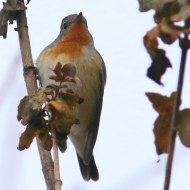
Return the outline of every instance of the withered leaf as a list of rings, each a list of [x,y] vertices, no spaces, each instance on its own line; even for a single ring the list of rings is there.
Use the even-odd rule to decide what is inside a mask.
[[[164,6],[165,2],[166,1],[154,0],[138,0],[140,5],[140,10],[141,12],[145,12],[150,10],[152,10],[150,9],[159,10]]]
[[[76,74],[76,67],[74,65],[70,64],[65,64],[62,68],[61,70],[63,74],[64,73],[65,76],[73,77],[74,78]]]
[[[44,89],[39,89],[36,96],[27,96],[23,98],[20,102],[19,106],[18,107],[18,111],[17,118],[20,122],[21,119],[21,123],[24,125],[30,124],[36,122],[38,123],[38,121],[42,116],[44,113],[42,109],[41,110],[42,105],[46,102],[46,97],[44,93]]]
[[[159,27],[155,27],[145,35],[143,39],[144,43],[145,46],[152,60],[151,66],[148,68],[147,72],[147,76],[158,84],[161,85],[163,85],[161,81],[161,78],[162,76],[165,72],[167,68],[172,67],[172,66],[169,59],[166,57],[165,52],[163,49],[158,49],[158,43],[157,38],[160,34],[160,32],[161,32]]]
[[[66,90],[68,91],[65,93],[60,92],[59,95],[59,99],[66,102],[67,104],[71,106],[75,106],[77,104],[81,104],[84,100],[84,99],[79,97],[78,95],[74,93],[70,90]]]
[[[0,13],[0,36],[3,36],[3,38],[6,38],[7,34],[8,22],[8,14],[3,10],[1,10]]]
[[[50,101],[48,105],[48,110],[52,113],[52,117],[50,121],[50,125],[54,127],[58,133],[65,134],[69,134],[70,130],[72,125],[77,123],[78,120],[76,118],[74,114],[73,108],[74,108],[73,106],[69,105],[65,102]]]
[[[148,11],[152,9],[153,9],[157,12],[161,12],[162,16],[168,16],[178,13],[180,9],[185,3],[184,1],[179,1],[173,0],[175,1],[167,0],[138,0],[140,5],[140,11],[143,12]],[[186,7],[188,3],[188,1],[187,0]]]
[[[169,152],[168,151],[168,147],[170,131],[171,120],[173,105],[176,94],[173,92],[170,96],[170,97],[165,96],[155,93],[146,93],[147,97],[148,97],[152,104],[154,109],[159,113],[159,115],[156,120],[154,124],[154,126],[153,133],[154,131],[156,150],[158,155]]]
[[[29,148],[34,138],[39,134],[40,130],[37,130],[36,127],[35,127],[31,125],[29,127],[29,124],[26,128],[26,130],[21,134],[18,147],[18,150],[23,151],[21,150],[27,149]]]
[[[158,155],[165,153],[168,153],[168,146],[169,142],[170,128],[171,118],[171,114],[169,113],[167,114],[158,116],[154,124],[154,128],[153,130],[155,138],[156,151]]]
[[[185,109],[183,110],[178,113],[177,128],[177,129],[179,133],[179,137],[183,145],[190,148],[190,109]]]
[[[59,75],[61,70],[62,66],[60,62],[58,62],[53,70],[53,72],[57,75]]]
[[[81,122],[75,117],[74,110],[75,106],[82,103],[83,99],[78,96],[77,89],[75,93],[72,89],[69,89],[67,85],[70,82],[74,82],[76,87],[80,87],[80,82],[79,78],[75,78],[76,72],[76,67],[70,64],[67,64],[63,66],[58,62],[53,71],[54,75],[50,77],[55,81],[61,83],[49,85],[45,88],[41,88],[38,90],[36,95],[24,97],[20,102],[20,104],[18,107],[18,114],[17,118],[24,125],[26,125],[26,129],[22,135],[21,135],[18,149],[22,150],[29,147],[35,137],[38,136],[41,141],[43,146],[45,150],[51,150],[52,146],[52,142],[51,135],[53,129],[56,133],[56,140],[59,147],[60,151],[64,152],[67,146],[66,143],[67,137],[73,124],[77,125]]]
[[[147,72],[147,76],[158,84],[161,85],[163,85],[162,81],[161,83],[161,78],[166,71],[166,69],[172,67],[172,66],[169,59],[165,56],[165,51],[161,49],[157,49],[157,55],[153,57],[152,56],[152,61],[151,65],[148,69]]]
[[[158,15],[159,13],[160,17],[170,18],[171,15],[177,14],[180,10],[181,6],[180,6],[179,2],[175,1],[171,2],[168,2],[163,5],[162,9],[158,10],[157,13]]]
[[[174,99],[175,99],[176,93],[174,92],[172,93],[171,93],[170,97],[164,96],[160,94],[156,93],[146,93],[146,95],[151,103],[152,103],[153,108],[161,115],[164,115],[172,112]]]
[[[15,19],[16,20],[18,13],[19,13],[24,10],[26,9],[26,8],[23,2],[19,1],[8,1],[5,3],[3,3],[3,9],[1,9],[0,14],[0,37],[2,34],[3,38],[6,38],[7,34],[8,22],[8,20],[11,25]]]
[[[18,108],[17,119],[19,122],[22,118],[22,115],[24,111],[26,105],[29,100],[29,96],[25,96],[22,100],[21,98]]]

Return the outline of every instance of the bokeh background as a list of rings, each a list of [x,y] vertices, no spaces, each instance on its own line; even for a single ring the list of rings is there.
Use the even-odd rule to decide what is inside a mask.
[[[82,11],[88,22],[89,29],[94,38],[96,47],[103,57],[107,68],[108,78],[105,93],[99,133],[96,145],[94,151],[96,161],[100,174],[100,178],[98,182],[84,182],[81,177],[76,156],[72,144],[68,141],[68,148],[65,154],[60,154],[61,175],[63,183],[63,189],[68,190],[151,190],[158,190],[163,189],[164,176],[165,176],[166,155],[158,157],[155,150],[154,141],[154,137],[152,132],[154,120],[158,117],[144,93],[147,92],[157,92],[169,96],[176,88],[180,57],[180,50],[177,42],[171,46],[159,45],[167,50],[167,54],[173,65],[173,69],[168,69],[162,80],[164,87],[157,85],[146,77],[146,70],[149,66],[151,61],[143,45],[142,39],[146,32],[154,26],[153,17],[153,10],[146,13],[140,13],[138,2],[133,0],[124,1],[106,0],[103,1],[99,0],[58,0],[50,1],[42,0],[38,1],[32,0],[28,6],[27,13],[32,52],[34,61],[35,61],[41,50],[55,39],[59,32],[60,25],[62,18],[70,14],[77,13]],[[16,119],[17,111],[17,107],[21,98],[26,95],[26,90],[23,78],[22,66],[17,32],[13,31],[17,24],[9,25],[9,28],[7,39],[0,38],[0,119],[1,123],[0,128],[0,187],[4,190],[41,190],[46,189],[37,148],[35,140],[29,149],[21,152],[17,150],[18,143],[20,134],[26,129]],[[178,139],[177,140],[172,179],[171,190],[187,190],[190,186],[189,174],[190,168],[190,150],[182,146]],[[188,63],[187,65],[183,95],[183,102],[181,108],[190,107],[190,68]],[[156,162],[160,159],[159,163]]]

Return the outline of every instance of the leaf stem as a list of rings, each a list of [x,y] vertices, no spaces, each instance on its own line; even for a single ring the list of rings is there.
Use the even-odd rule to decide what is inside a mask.
[[[168,151],[168,156],[166,168],[165,179],[164,186],[164,190],[169,190],[170,186],[171,175],[172,171],[172,166],[174,155],[175,145],[177,133],[176,126],[176,117],[179,110],[180,103],[181,99],[183,85],[185,69],[186,63],[187,53],[189,46],[188,34],[187,36],[186,34],[184,38],[179,40],[180,45],[182,52],[181,56],[181,60],[179,74],[177,88],[176,96],[174,102],[171,121],[171,126],[169,142]],[[185,25],[189,27],[189,21],[187,21]]]
[[[19,38],[20,48],[22,59],[23,64],[23,68],[34,68],[31,51],[30,42],[29,38],[27,20],[26,13],[27,12],[23,11],[18,14],[17,21],[18,34]],[[46,184],[48,190],[55,190],[54,186],[54,182],[53,163],[52,158],[50,152],[44,150],[39,139],[37,137],[37,144],[41,161],[42,167],[43,172]],[[36,93],[37,89],[37,84],[36,77],[33,71],[33,70],[30,69],[27,73],[24,73],[24,78],[26,85],[28,95],[33,95]],[[19,0],[23,3],[24,3],[24,0]]]
[[[55,184],[55,190],[61,190],[62,182],[60,177],[60,173],[59,160],[58,148],[56,140],[56,133],[54,127],[52,127],[51,131],[53,144],[53,148],[54,162],[54,168]]]

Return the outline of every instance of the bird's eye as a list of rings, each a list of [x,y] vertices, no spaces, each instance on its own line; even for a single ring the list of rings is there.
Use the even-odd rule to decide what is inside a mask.
[[[66,29],[67,29],[68,25],[68,23],[66,22],[63,23],[63,28]]]

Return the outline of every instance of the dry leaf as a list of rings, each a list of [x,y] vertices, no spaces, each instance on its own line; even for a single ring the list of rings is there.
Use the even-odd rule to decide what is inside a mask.
[[[171,114],[170,113],[168,114],[158,116],[154,124],[154,128],[153,130],[155,138],[155,142],[157,154],[159,155],[164,153],[168,153],[168,147],[170,131],[171,118]]]
[[[175,96],[175,93],[172,93],[170,97],[165,96],[155,93],[146,93],[147,96],[152,104],[154,109],[159,113],[159,115],[156,120],[154,124],[154,126],[153,133],[154,131],[156,150],[158,155],[169,152],[168,151],[168,147],[170,130],[171,120],[173,105],[174,100]]]
[[[26,130],[21,134],[19,142],[18,150],[23,151],[21,150],[27,149],[29,148],[34,138],[39,134],[39,130],[35,129],[37,128],[33,126],[27,126]]]
[[[178,114],[178,116],[177,129],[179,133],[179,137],[183,145],[190,148],[190,109],[185,109],[181,111]]]
[[[160,85],[162,85],[161,78],[162,76],[165,72],[167,68],[172,67],[172,66],[169,59],[166,57],[165,52],[163,49],[158,49],[158,46],[157,35],[160,35],[160,27],[155,27],[144,36],[144,44],[152,60],[151,66],[148,68],[147,72],[147,76],[154,81]]]

